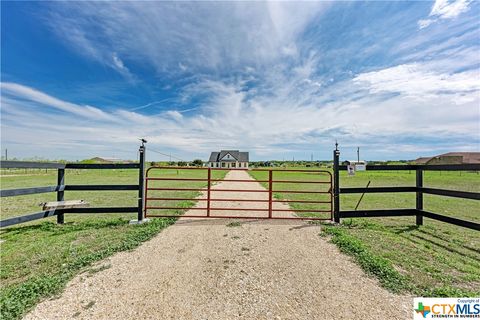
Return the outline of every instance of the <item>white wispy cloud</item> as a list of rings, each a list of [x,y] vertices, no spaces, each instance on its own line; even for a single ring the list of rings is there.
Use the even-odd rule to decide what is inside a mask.
[[[438,20],[443,19],[452,19],[456,18],[461,14],[469,10],[469,5],[472,0],[451,0],[453,1],[445,0],[436,0],[432,7],[430,14],[428,19],[423,19],[418,21],[418,25],[420,29],[426,28],[427,27]]]
[[[340,96],[345,92],[359,91],[364,92],[355,98],[332,99],[331,92],[319,92],[317,86],[297,87],[303,82],[305,73],[294,76],[271,75],[277,79],[276,86],[265,88],[265,93],[252,95],[243,87],[244,81],[227,82],[212,80],[203,80],[187,88],[188,95],[194,98],[208,93],[208,97],[201,102],[198,112],[187,116],[175,110],[170,110],[158,115],[144,115],[133,111],[119,110],[101,113],[102,117],[96,117],[95,108],[66,102],[20,84],[1,84],[8,94],[2,95],[2,139],[28,137],[30,151],[51,149],[52,154],[58,154],[68,149],[71,157],[92,156],[102,150],[124,149],[130,145],[133,151],[140,137],[147,137],[149,144],[173,151],[177,155],[187,158],[195,156],[205,158],[209,151],[221,148],[236,148],[247,149],[257,156],[282,154],[300,150],[310,150],[314,147],[328,151],[334,138],[346,145],[351,141],[368,144],[372,148],[379,147],[384,152],[385,141],[403,145],[404,150],[412,149],[422,138],[431,140],[428,148],[433,148],[431,141],[436,141],[446,148],[451,137],[461,137],[466,141],[478,141],[479,97],[478,83],[473,83],[467,74],[442,79],[442,75],[419,71],[422,66],[400,66],[393,68],[357,75],[355,79],[337,83],[333,89]],[[459,105],[455,98],[459,91],[472,94]],[[407,143],[398,139],[403,136],[414,137],[419,140]],[[456,87],[455,92],[443,92],[450,86]],[[387,92],[396,92],[396,96],[384,98]],[[61,113],[50,113],[48,108],[57,108]],[[73,152],[67,141],[78,147]],[[450,147],[459,146],[454,138]],[[408,80],[424,77],[411,84]],[[428,83],[434,83],[434,89],[428,88]],[[270,92],[278,92],[274,97]]]
[[[480,83],[477,70],[472,70],[453,74],[441,73],[429,70],[424,65],[416,64],[405,64],[381,70],[362,74],[355,77],[353,81],[366,84],[368,90],[372,93],[380,93],[385,92],[400,93],[410,97],[422,100],[427,100],[441,97],[451,99],[452,103],[459,104],[476,100],[480,91]]]
[[[81,106],[61,100],[39,91],[29,87],[24,86],[14,83],[2,82],[1,84],[2,96],[5,95],[9,96],[20,97],[25,100],[35,102],[45,107],[48,107],[71,113],[82,117],[101,120],[112,120],[112,116],[98,108],[86,105]]]
[[[126,62],[130,61],[150,65],[159,72],[196,71],[204,69],[223,70],[240,66],[261,66],[272,63],[284,55],[294,55],[296,37],[312,19],[324,8],[328,7],[329,3],[315,2],[301,4],[268,2],[251,4],[238,2],[220,3],[118,2],[90,2],[74,3],[70,2],[51,5],[51,12],[45,19],[60,39],[76,53],[87,56],[113,68],[122,74],[127,73]]]

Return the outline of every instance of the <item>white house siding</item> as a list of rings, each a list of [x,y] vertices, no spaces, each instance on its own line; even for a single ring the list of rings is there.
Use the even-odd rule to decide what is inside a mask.
[[[226,161],[224,162],[211,162],[209,163],[209,167],[214,168],[218,168],[237,169],[241,169],[248,168],[248,162],[240,162]],[[233,167],[233,164],[235,164],[235,167]],[[221,165],[224,164],[224,166]]]

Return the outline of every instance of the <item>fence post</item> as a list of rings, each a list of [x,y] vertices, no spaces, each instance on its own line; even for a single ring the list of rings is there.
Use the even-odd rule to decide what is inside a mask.
[[[144,215],[144,211],[143,213],[144,207],[144,189],[145,167],[145,146],[142,144],[139,149],[139,182],[138,203],[138,216],[137,218],[139,223],[143,221]]]
[[[422,188],[423,186],[423,170],[421,169],[416,169],[416,187],[418,188]],[[417,191],[416,194],[416,209],[419,210],[423,210],[423,192],[421,191]],[[423,225],[423,215],[417,213],[416,218],[416,225],[418,226]]]
[[[272,177],[273,175],[272,169],[269,169],[269,207],[268,212],[269,216],[267,217],[272,218],[272,214],[273,208],[272,209],[273,191],[272,189],[273,183]]]
[[[59,188],[57,191],[57,201],[64,201],[64,193],[63,188],[65,180],[65,169],[61,168],[59,168],[57,172],[57,188]],[[64,222],[64,213],[60,211],[60,213],[57,213],[57,224],[63,224]]]
[[[334,184],[333,188],[334,202],[334,220],[336,223],[340,223],[340,200],[339,196],[340,192],[339,181],[339,160],[340,152],[338,149],[338,145],[336,142],[336,148],[333,153],[334,159],[333,171],[334,175]]]

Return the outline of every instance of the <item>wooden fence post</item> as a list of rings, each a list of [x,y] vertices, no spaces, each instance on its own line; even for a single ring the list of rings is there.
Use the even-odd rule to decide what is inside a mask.
[[[59,168],[57,172],[57,189],[58,187],[57,194],[57,201],[64,201],[64,193],[63,189],[65,184],[65,169],[61,168]],[[60,213],[57,213],[57,224],[64,224],[64,214],[61,210]]]
[[[423,170],[421,169],[416,169],[416,187],[418,188],[422,188],[423,186]],[[416,209],[419,210],[423,210],[423,192],[421,191],[417,191],[416,194]],[[416,225],[418,226],[423,225],[423,215],[417,213],[416,218]]]

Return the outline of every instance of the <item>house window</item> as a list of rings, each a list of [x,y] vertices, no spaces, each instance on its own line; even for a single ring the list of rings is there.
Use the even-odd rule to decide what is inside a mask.
[[[242,166],[242,163],[239,163],[239,168],[243,167]]]
[[[221,164],[223,168],[225,167],[226,163],[223,163]]]
[[[235,162],[234,164],[233,162],[231,165],[232,168],[235,168],[236,166]]]

